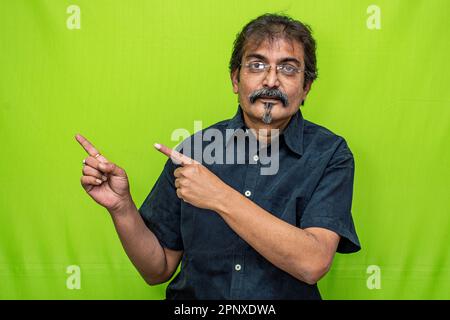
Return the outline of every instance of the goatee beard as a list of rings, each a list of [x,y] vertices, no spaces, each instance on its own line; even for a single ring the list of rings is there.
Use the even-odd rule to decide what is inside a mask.
[[[266,102],[264,105],[264,113],[262,119],[262,120],[265,124],[269,124],[273,121],[272,120],[271,110],[273,106],[273,103],[270,102]]]

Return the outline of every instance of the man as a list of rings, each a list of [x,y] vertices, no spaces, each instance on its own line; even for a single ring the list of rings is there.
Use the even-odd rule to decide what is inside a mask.
[[[90,155],[85,161],[81,183],[91,197],[110,212],[125,251],[146,282],[153,285],[169,281],[181,260],[181,270],[167,288],[167,299],[321,299],[317,283],[330,269],[335,252],[350,253],[360,249],[351,214],[354,167],[353,156],[344,139],[304,119],[298,107],[303,104],[317,74],[314,40],[307,26],[286,16],[267,14],[257,18],[246,25],[236,39],[230,63],[230,73],[234,93],[239,97],[239,108],[234,118],[216,124],[200,133],[212,129],[225,134],[226,130],[245,130],[247,137],[256,137],[258,144],[258,150],[250,149],[247,139],[243,149],[233,145],[234,159],[243,153],[252,161],[206,164],[158,144],[156,148],[170,157],[162,173],[138,211],[130,194],[126,171],[104,158],[83,136],[77,135],[77,139]],[[261,174],[260,154],[263,150],[277,157],[278,167],[275,174]],[[195,139],[186,139],[182,146],[185,151]],[[236,136],[228,136],[222,143],[225,148]],[[203,140],[201,150],[207,146]]]

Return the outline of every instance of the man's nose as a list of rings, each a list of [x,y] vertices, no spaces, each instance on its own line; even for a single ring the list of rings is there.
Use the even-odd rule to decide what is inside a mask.
[[[266,73],[263,83],[263,85],[271,88],[274,87],[279,87],[280,85],[280,84],[276,67],[272,66],[271,67]]]

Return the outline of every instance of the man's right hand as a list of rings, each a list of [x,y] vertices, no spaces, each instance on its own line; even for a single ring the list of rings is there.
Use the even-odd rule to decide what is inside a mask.
[[[125,171],[121,168],[113,163],[109,162],[104,156],[100,154],[97,150],[89,141],[79,134],[76,134],[76,139],[89,155],[83,162],[83,167],[82,171],[81,184],[88,194],[99,204],[106,208],[111,213],[118,212],[133,203],[129,188],[128,178]]]

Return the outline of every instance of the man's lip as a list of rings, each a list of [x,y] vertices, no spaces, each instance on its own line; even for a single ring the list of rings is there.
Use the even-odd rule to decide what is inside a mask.
[[[282,102],[278,99],[272,98],[266,98],[262,97],[257,99],[260,100],[264,102],[273,102],[277,103],[278,102]]]

